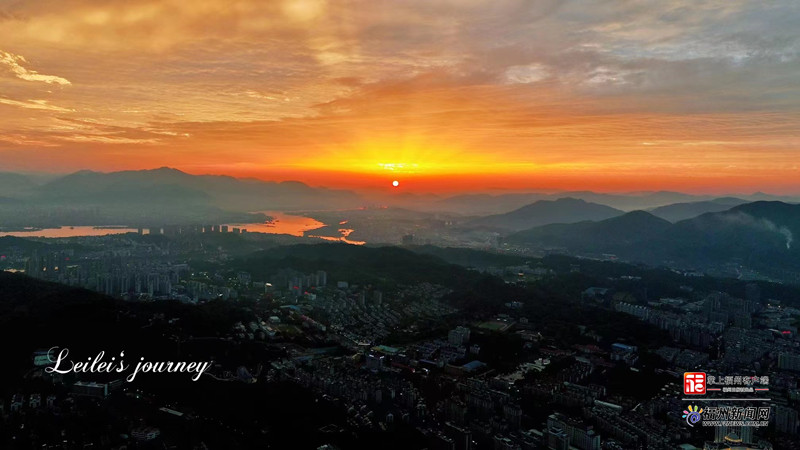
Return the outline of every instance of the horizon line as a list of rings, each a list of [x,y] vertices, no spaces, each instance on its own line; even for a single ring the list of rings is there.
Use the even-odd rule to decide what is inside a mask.
[[[530,194],[551,195],[578,193],[586,193],[606,195],[619,195],[633,197],[663,193],[715,198],[764,195],[778,197],[800,198],[800,189],[793,193],[777,193],[771,192],[767,189],[758,189],[748,192],[725,191],[720,193],[711,193],[693,189],[685,190],[675,190],[667,188],[659,189],[625,190],[610,190],[586,188],[565,189],[552,187],[525,187],[521,188],[513,187],[487,186],[482,188],[437,192],[430,190],[424,190],[404,191],[398,194],[432,195],[448,198],[454,196],[474,194],[493,195]],[[239,180],[247,180],[268,183],[298,183],[315,188],[359,192],[367,191],[371,192],[382,191],[398,195],[395,189],[387,186],[366,186],[354,187],[343,186],[339,187],[328,184],[319,184],[295,178],[280,179],[255,176],[251,175],[245,176],[226,173],[202,172],[195,173],[173,166],[163,165],[159,167],[106,170],[89,168],[58,172],[6,169],[0,169],[0,174],[13,174],[26,176],[49,177],[56,179],[85,172],[109,175],[117,173],[132,172],[153,172],[161,170],[169,170],[179,172],[191,176],[227,177]],[[376,177],[370,173],[363,176]],[[328,173],[337,173],[337,171],[328,171]],[[443,179],[452,175],[443,175]],[[386,179],[393,178],[390,174]]]

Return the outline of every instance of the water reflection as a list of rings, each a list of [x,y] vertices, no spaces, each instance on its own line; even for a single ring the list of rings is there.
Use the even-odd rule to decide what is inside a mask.
[[[73,227],[43,228],[32,228],[8,232],[0,231],[0,236],[31,237],[54,238],[82,237],[87,236],[102,236],[116,234],[121,234],[133,232],[137,232],[137,229],[125,227],[106,227],[84,226],[75,226]]]
[[[256,232],[272,234],[285,234],[302,237],[306,231],[317,229],[325,226],[324,223],[312,218],[298,215],[288,214],[276,211],[258,211],[273,219],[266,222],[258,223],[248,223],[228,224],[229,228],[236,227],[245,229],[249,232]]]
[[[332,241],[339,241],[356,245],[362,245],[366,242],[349,240],[349,235],[355,230],[348,228],[338,228],[339,236],[327,236],[311,233],[326,226],[323,222],[310,217],[276,211],[260,211],[272,219],[259,223],[240,223],[226,224],[229,229],[236,228],[244,229],[248,232],[255,232],[271,234],[283,234],[301,237],[317,238]],[[0,231],[0,236],[55,238],[84,237],[91,236],[102,236],[115,234],[136,233],[138,229],[122,226],[76,226],[72,227],[44,228],[30,228],[6,232]],[[342,221],[339,225],[345,225],[348,221]]]
[[[301,237],[317,238],[332,241],[338,241],[356,245],[362,245],[366,242],[350,240],[348,236],[355,230],[347,228],[342,228],[338,229],[340,236],[327,236],[311,233],[313,230],[317,230],[326,226],[326,224],[313,218],[305,216],[285,213],[277,211],[259,211],[272,219],[263,223],[250,223],[228,224],[229,228],[237,227],[245,229],[249,232],[256,232],[272,234],[286,234]],[[344,225],[348,221],[342,221],[339,225]]]

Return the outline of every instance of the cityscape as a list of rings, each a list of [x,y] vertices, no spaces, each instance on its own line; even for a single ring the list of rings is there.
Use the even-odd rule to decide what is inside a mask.
[[[145,229],[119,234],[64,238],[0,238],[6,283],[47,284],[15,294],[24,302],[34,301],[35,291],[85,289],[121,302],[114,309],[111,327],[138,330],[137,340],[160,342],[158,353],[176,359],[201,356],[215,361],[207,373],[184,394],[161,386],[162,375],[140,375],[134,384],[112,376],[47,374],[54,357],[46,346],[20,349],[19,376],[2,402],[5,442],[39,448],[73,448],[90,445],[106,448],[213,448],[215,443],[240,448],[286,448],[281,444],[312,448],[391,447],[461,449],[527,449],[728,448],[734,439],[758,450],[798,446],[797,373],[800,369],[800,349],[796,341],[799,288],[770,281],[711,277],[698,272],[558,254],[528,255],[500,244],[494,249],[482,250],[414,244],[411,235],[401,235],[393,246],[354,245],[286,234],[251,233],[211,224],[200,227]],[[709,399],[729,397],[711,392],[713,384],[749,386],[736,391],[746,406],[769,408],[768,427],[716,427],[692,429],[683,418],[685,372],[708,373]],[[257,409],[243,418],[230,419],[225,408],[188,393],[230,389],[236,394],[271,400],[270,389],[302,390],[306,408],[330,412],[295,417],[304,430],[275,428]],[[92,414],[103,414],[102,426],[75,432],[74,425]],[[138,342],[122,350],[152,352]],[[192,318],[201,311],[214,319]],[[108,354],[121,338],[111,338]],[[61,339],[51,344],[62,346],[72,339]],[[7,323],[8,332],[24,325]]]

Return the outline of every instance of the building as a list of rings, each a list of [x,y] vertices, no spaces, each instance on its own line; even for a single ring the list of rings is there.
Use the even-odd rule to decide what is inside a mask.
[[[366,362],[366,366],[368,370],[375,371],[379,371],[383,369],[384,363],[384,356],[371,353],[367,357]]]
[[[50,355],[49,350],[38,350],[33,353],[32,359],[33,357],[33,366],[40,367],[52,365],[56,362]]]
[[[473,448],[472,443],[472,434],[471,430],[457,426],[449,422],[445,423],[445,434],[455,443],[455,450],[470,450]]]
[[[582,450],[600,450],[601,446],[601,440],[599,435],[597,435],[591,425],[587,425],[581,421],[569,418],[559,413],[554,413],[548,417],[547,423],[548,437],[548,449],[575,448]]]
[[[788,353],[780,353],[778,359],[778,368],[784,370],[788,370],[797,372],[800,371],[800,355],[796,355]]]
[[[625,363],[628,365],[633,365],[637,362],[638,358],[638,349],[636,346],[632,346],[620,343],[614,343],[611,347],[611,361],[620,361]]]
[[[736,427],[718,426],[715,429],[715,438],[714,443],[722,443],[730,445],[731,443],[748,444],[753,444],[753,427],[740,426]]]
[[[776,431],[793,435],[797,434],[798,430],[798,412],[794,408],[782,406],[777,406],[775,416],[775,427]]]
[[[459,326],[452,330],[448,334],[448,341],[451,345],[460,346],[465,344],[469,342],[470,334],[470,328]]]
[[[556,427],[552,427],[552,428],[548,426],[547,437],[547,448],[551,450],[569,450],[569,439],[564,429]]]
[[[131,436],[135,439],[139,441],[148,441],[152,440],[156,438],[160,435],[160,431],[158,428],[150,427],[141,427],[131,431]]]
[[[74,394],[78,395],[91,396],[100,398],[104,398],[108,395],[109,389],[107,384],[100,384],[93,382],[85,382],[79,381],[72,386],[72,390]]]
[[[581,299],[603,300],[607,298],[608,290],[607,288],[595,287],[590,287],[581,293]]]

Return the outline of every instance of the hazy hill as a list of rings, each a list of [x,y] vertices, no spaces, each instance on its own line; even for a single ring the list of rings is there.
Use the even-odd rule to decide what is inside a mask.
[[[626,260],[671,266],[699,268],[735,274],[745,270],[780,279],[798,281],[800,268],[800,251],[794,240],[800,233],[800,206],[776,201],[770,202],[763,201],[739,205],[722,212],[708,213],[673,224],[642,211],[637,211],[603,221],[548,225],[512,234],[506,239],[510,243],[536,248],[559,248],[572,253],[585,254],[612,253]]]
[[[706,201],[682,203],[678,203],[662,206],[651,210],[650,213],[656,216],[674,223],[683,220],[692,218],[708,212],[720,212],[748,202],[746,200],[730,197],[725,197]]]
[[[30,177],[22,174],[7,172],[0,172],[0,192],[3,197],[13,197],[17,195],[25,194],[37,186],[37,183]]]
[[[484,215],[506,213],[540,200],[548,199],[549,194],[541,193],[516,193],[499,195],[485,194],[464,194],[456,195],[440,200],[434,202],[429,205],[425,205],[426,208],[468,215]]]
[[[673,203],[706,200],[712,198],[668,191],[622,194],[597,193],[589,191],[567,191],[554,193],[518,193],[494,195],[488,194],[468,194],[452,196],[436,202],[435,206],[441,210],[457,212],[464,214],[492,214],[505,213],[525,206],[538,201],[547,200],[551,201],[564,198],[578,199],[597,204],[604,205],[620,210],[627,211],[657,207]]]
[[[406,246],[405,248],[417,253],[433,255],[450,263],[472,268],[485,269],[491,267],[498,267],[522,265],[531,259],[520,255],[498,253],[466,248],[456,247],[441,247],[430,245],[421,245],[417,246]]]
[[[285,209],[308,209],[330,207],[358,206],[358,197],[353,192],[314,188],[299,182],[268,182],[252,179],[239,179],[228,176],[206,175],[193,175],[174,169],[165,167],[160,169],[105,173],[82,171],[71,174],[45,184],[36,190],[35,198],[41,201],[76,202],[80,203],[101,204],[119,201],[143,201],[147,200],[165,203],[176,202],[183,204],[200,204],[241,211],[276,208]]]
[[[263,220],[265,216],[249,214],[253,211],[274,210],[334,209],[359,206],[359,197],[352,192],[316,188],[297,182],[266,182],[258,180],[208,175],[192,175],[168,167],[151,170],[127,171],[107,173],[81,171],[48,181],[40,185],[27,185],[23,193],[19,191],[13,195],[2,192],[2,197],[11,197],[0,202],[0,224],[7,227],[34,226],[117,225],[146,226],[169,224],[246,223]]]
[[[506,213],[532,203],[542,200],[554,200],[562,198],[570,198],[579,199],[589,202],[609,206],[623,211],[646,210],[679,203],[690,203],[710,201],[721,203],[734,200],[733,198],[725,198],[719,199],[712,196],[687,194],[678,192],[665,191],[649,192],[635,192],[620,194],[598,193],[590,191],[566,191],[553,193],[514,193],[493,195],[489,194],[464,194],[452,196],[435,202],[426,207],[442,211],[448,211],[468,215],[485,215]],[[758,192],[750,195],[736,195],[736,200],[753,201],[780,201],[789,202],[800,201],[799,197],[777,196]],[[732,207],[737,203],[731,203]]]
[[[513,243],[531,243],[539,247],[561,247],[577,251],[594,252],[613,252],[620,248],[624,248],[641,242],[656,239],[671,228],[671,223],[643,211],[634,211],[615,217],[597,222],[589,221],[570,224],[554,224],[542,226],[518,232],[508,236],[507,241]]]
[[[178,202],[184,205],[191,204],[202,204],[209,201],[210,195],[186,182],[191,180],[187,174],[171,169],[157,169],[149,171],[133,171],[106,173],[82,171],[67,175],[38,187],[32,200],[73,204],[81,204],[100,205],[119,202],[134,203],[154,203],[167,204]]]
[[[668,238],[677,243],[688,243],[699,248],[712,248],[718,251],[725,249],[734,254],[770,251],[781,253],[792,250],[793,241],[800,231],[800,205],[792,205],[781,202],[755,202],[741,205],[719,213],[707,213],[692,219],[682,221],[675,224],[670,231]]]
[[[329,283],[344,281],[360,284],[389,285],[428,282],[454,287],[465,285],[468,281],[476,279],[478,274],[457,265],[449,263],[436,256],[418,253],[397,247],[378,247],[358,246],[336,243],[307,245],[303,244],[279,247],[257,253],[237,261],[235,267],[263,278],[286,267],[305,272],[324,270],[328,273]]]
[[[607,205],[621,210],[628,211],[644,209],[680,202],[706,200],[708,197],[669,191],[645,192],[636,192],[620,194],[597,193],[589,191],[582,191],[569,193],[570,196],[592,202]]]
[[[587,202],[583,200],[572,198],[562,198],[555,200],[541,200],[508,213],[483,217],[469,221],[465,225],[471,227],[483,227],[509,231],[517,231],[548,224],[559,223],[572,223],[584,221],[598,221],[621,215],[622,211],[603,205]]]

